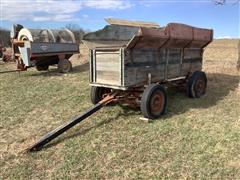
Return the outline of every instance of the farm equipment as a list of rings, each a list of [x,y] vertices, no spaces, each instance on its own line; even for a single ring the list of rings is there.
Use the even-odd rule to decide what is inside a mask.
[[[165,113],[167,102],[167,98],[166,87],[169,85],[184,86],[189,97],[194,98],[199,98],[206,93],[207,79],[206,75],[202,70],[202,60],[203,48],[211,42],[213,37],[213,30],[198,28],[182,24],[171,23],[164,27],[157,27],[155,23],[132,22],[123,20],[107,19],[110,24],[101,30],[95,32],[89,33],[84,36],[84,43],[90,48],[90,71],[91,101],[95,106],[84,114],[72,120],[65,125],[60,127],[48,134],[39,141],[29,148],[29,151],[38,149],[65,131],[103,107],[103,106],[113,102],[127,105],[131,107],[140,107],[143,116],[148,119],[156,119]]]
[[[11,51],[7,50],[4,46],[2,42],[2,45],[0,42],[0,60],[2,60],[4,62],[8,62],[12,60],[12,58]]]
[[[76,43],[74,35],[70,30],[66,29],[61,30],[39,29],[27,29],[20,25],[14,25],[11,34],[13,55],[17,62],[17,69],[22,70],[28,70],[26,69],[35,66],[38,71],[48,70],[49,66],[57,64],[60,72],[65,73],[70,72],[72,65],[69,59],[72,55],[79,52],[79,45]]]

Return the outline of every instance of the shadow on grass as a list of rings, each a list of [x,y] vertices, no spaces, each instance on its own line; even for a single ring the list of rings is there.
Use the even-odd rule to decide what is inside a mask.
[[[217,102],[221,100],[231,92],[229,91],[234,91],[239,85],[239,76],[235,75],[231,75],[214,73],[208,73],[208,87],[207,94],[202,98],[196,99],[188,98],[185,92],[181,90],[180,91],[176,88],[169,89],[168,94],[168,111],[161,119],[167,120],[169,118],[175,115],[184,113],[193,108],[208,108],[217,104]],[[114,116],[110,116],[110,117],[104,120],[104,119],[96,125],[73,134],[58,138],[58,139],[51,143],[46,145],[44,148],[48,148],[53,146],[67,139],[71,138],[88,133],[92,129],[97,128],[101,126],[109,123],[113,121],[113,120],[117,120],[120,116],[128,117],[134,115],[140,115],[140,109],[133,109],[126,106],[121,106],[123,110]]]
[[[58,72],[58,69],[57,68],[53,68],[47,71],[40,71],[33,74],[30,74],[30,76],[47,76],[45,77],[54,76],[62,76],[68,74],[74,74],[84,72],[89,70],[89,64],[87,61],[87,63],[79,65],[73,67],[71,72],[65,73],[66,74]]]
[[[104,119],[100,122],[97,123],[97,124],[90,127],[82,130],[80,129],[78,129],[78,132],[74,133],[71,134],[66,136],[57,138],[58,139],[50,143],[45,145],[43,148],[44,149],[46,149],[56,145],[57,144],[62,142],[68,139],[69,139],[73,138],[77,136],[84,135],[90,131],[91,130],[99,127],[103,125],[105,125],[112,122],[112,121],[117,120],[120,116],[124,116],[127,117],[132,115],[136,115],[136,111],[132,110],[130,111],[128,107],[124,106],[121,106],[123,110],[123,112],[120,112],[114,116],[109,117],[108,119]]]
[[[188,98],[186,92],[182,90],[178,91],[176,88],[172,89],[169,90],[168,95],[168,110],[170,113],[166,115],[168,117],[177,114],[181,114],[186,112],[190,109],[194,108],[198,109],[207,108],[214,106],[225,97],[232,91],[234,91],[239,85],[239,76],[235,75],[224,74],[216,73],[209,73],[207,74],[208,80],[208,85],[206,94],[204,97],[200,98],[192,99],[194,98]]]

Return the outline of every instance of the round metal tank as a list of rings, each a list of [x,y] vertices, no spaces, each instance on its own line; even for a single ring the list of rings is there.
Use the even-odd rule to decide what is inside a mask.
[[[74,35],[71,31],[67,29],[59,30],[41,29],[31,29],[23,28],[19,31],[17,39],[20,41],[24,41],[39,42],[58,43],[76,43],[76,41],[74,37]]]

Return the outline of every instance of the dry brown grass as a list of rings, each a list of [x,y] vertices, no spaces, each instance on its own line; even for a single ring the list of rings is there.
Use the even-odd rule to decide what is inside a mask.
[[[237,61],[239,56],[238,46],[239,40],[235,39],[231,40],[232,39],[217,39],[219,40],[214,40],[213,42],[209,44],[205,50],[204,55],[204,60],[218,62],[218,61],[231,62],[236,64]]]

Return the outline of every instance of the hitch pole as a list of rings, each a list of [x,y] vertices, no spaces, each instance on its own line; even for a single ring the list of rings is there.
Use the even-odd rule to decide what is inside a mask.
[[[115,97],[115,95],[113,94],[111,95],[107,95],[103,100],[98,103],[81,115],[78,116],[72,119],[65,124],[61,126],[50,132],[44,136],[39,140],[27,149],[28,152],[36,151],[41,149],[44,145],[48,143],[69,129],[85,119],[93,114],[99,110],[107,104],[113,101]]]

